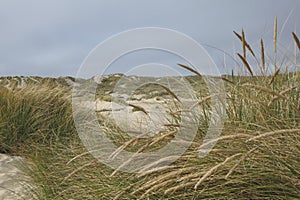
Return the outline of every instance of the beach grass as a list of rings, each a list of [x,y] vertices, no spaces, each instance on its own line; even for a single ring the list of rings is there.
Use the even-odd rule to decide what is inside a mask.
[[[277,20],[275,20],[274,31],[274,56],[272,65],[268,64],[264,44],[261,38],[260,51],[255,54],[250,45],[246,40],[244,31],[240,34],[235,32],[242,44],[242,53],[237,53],[241,63],[245,70],[245,74],[223,76],[226,92],[226,112],[227,116],[222,133],[212,151],[204,158],[199,158],[199,148],[203,143],[203,138],[208,127],[209,121],[208,115],[199,116],[202,122],[194,141],[186,152],[175,162],[168,166],[159,167],[146,170],[139,174],[133,174],[115,170],[101,163],[89,154],[82,144],[78,136],[74,125],[70,97],[70,88],[63,80],[39,79],[40,84],[33,82],[22,89],[15,88],[12,84],[10,88],[0,87],[0,152],[12,155],[20,155],[30,160],[30,166],[25,170],[30,176],[35,186],[30,192],[34,198],[39,199],[300,199],[300,72],[296,70],[287,71],[276,63],[279,57],[277,49]],[[122,132],[117,127],[107,125],[107,130],[112,140],[127,150],[137,150],[141,152],[157,149],[166,144],[175,133],[171,126],[170,131],[147,139],[138,139],[122,136]],[[199,97],[199,106],[209,113],[211,104],[209,94],[201,93]],[[203,81],[200,74],[188,78],[197,92],[203,89]],[[251,56],[255,57],[260,67],[261,74],[256,75],[247,59]],[[292,33],[291,38],[299,48],[299,40],[296,33]],[[146,91],[154,91],[155,87],[147,86]],[[276,67],[271,74],[266,71],[272,67]],[[99,95],[105,95],[105,90],[98,90]],[[292,68],[298,63],[289,62]],[[179,65],[191,71],[189,66]],[[117,78],[112,76],[111,81],[116,82]],[[164,95],[169,95],[168,91],[164,90]]]

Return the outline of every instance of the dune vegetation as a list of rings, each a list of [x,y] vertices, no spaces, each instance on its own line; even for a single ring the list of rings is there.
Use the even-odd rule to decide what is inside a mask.
[[[213,199],[300,199],[300,71],[287,69],[296,69],[294,61],[290,60],[283,65],[276,63],[276,59],[271,62],[266,55],[262,39],[260,51],[255,53],[245,38],[245,32],[240,33],[235,33],[241,43],[242,51],[238,55],[239,61],[245,70],[245,74],[225,75],[221,77],[224,81],[226,92],[227,104],[226,109],[227,117],[223,131],[215,147],[205,158],[199,158],[199,149],[208,126],[209,120],[206,115],[200,116],[202,122],[194,141],[182,157],[175,162],[168,166],[160,167],[138,174],[134,174],[116,171],[99,162],[89,154],[82,144],[78,136],[73,121],[71,99],[71,88],[63,79],[39,79],[39,83],[32,81],[25,87],[0,87],[0,152],[11,155],[19,155],[26,158],[30,164],[25,170],[30,176],[35,187],[31,188],[29,192],[35,199]],[[117,127],[108,126],[107,131],[115,143],[127,149],[143,151],[159,148],[174,136],[174,127],[170,127],[170,131],[150,138],[132,138],[123,135]],[[210,99],[204,92],[199,97],[199,106],[206,110],[210,110]],[[247,62],[249,58],[256,60],[261,72],[259,76],[254,74],[251,64]],[[202,76],[196,75],[190,77],[189,81],[196,87],[201,87]],[[300,43],[296,33],[291,33],[291,40],[295,42],[298,54],[300,50]],[[274,51],[276,56],[280,57],[276,51],[276,32],[274,32]],[[104,91],[98,91],[99,97],[106,95]],[[272,74],[267,73],[270,68],[276,68]],[[11,78],[2,78],[1,84]],[[192,70],[186,66],[186,70]],[[151,87],[146,90],[152,91]]]

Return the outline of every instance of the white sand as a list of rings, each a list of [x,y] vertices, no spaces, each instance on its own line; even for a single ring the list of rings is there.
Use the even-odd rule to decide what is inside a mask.
[[[24,194],[25,194],[26,180],[28,180],[28,178],[17,166],[24,164],[24,160],[20,157],[13,157],[2,154],[0,154],[0,200],[12,200],[27,199]]]
[[[102,101],[97,101],[96,106],[96,110],[100,112],[103,116],[109,117],[112,121],[113,119],[117,125],[130,135],[137,137],[141,137],[141,133],[146,137],[152,136],[156,134],[163,129],[165,124],[169,124],[172,120],[171,116],[168,115],[168,107],[166,102],[153,99],[143,99],[141,100],[127,101],[125,105],[114,103]],[[134,111],[134,107],[127,105],[130,104],[141,107],[147,112],[147,114],[141,111]]]

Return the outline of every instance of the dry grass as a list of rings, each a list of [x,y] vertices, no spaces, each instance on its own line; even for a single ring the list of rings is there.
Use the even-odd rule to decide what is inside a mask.
[[[251,76],[253,76],[253,72],[249,64],[245,58],[243,56],[238,53],[237,54],[242,61],[244,65],[249,72]]]
[[[293,37],[298,48],[299,51],[300,49],[300,43],[299,39],[296,34],[295,32],[292,32]]]
[[[263,72],[265,72],[265,53],[263,39],[260,40],[261,54],[261,63]]]
[[[205,114],[198,116],[201,122],[196,136],[189,149],[175,162],[167,166],[159,165],[172,159],[172,157],[163,158],[146,166],[137,174],[124,173],[120,169],[130,163],[130,159],[118,168],[114,170],[98,162],[85,150],[76,134],[76,130],[72,121],[71,105],[68,101],[68,88],[53,86],[48,83],[36,86],[32,85],[25,90],[8,90],[1,87],[0,106],[0,148],[3,152],[21,155],[31,160],[33,164],[30,173],[37,187],[32,192],[40,199],[193,199],[300,199],[300,112],[300,76],[299,72],[281,74],[277,65],[275,73],[268,77],[265,69],[271,66],[266,59],[263,41],[261,38],[260,55],[262,76],[254,76],[246,54],[248,49],[255,58],[253,50],[246,40],[244,31],[241,35],[235,33],[242,42],[243,50],[243,55],[237,54],[251,76],[232,76],[225,81],[227,102],[226,109],[227,117],[222,135],[216,140],[202,144],[209,122],[209,113],[211,109],[211,97],[218,94],[199,94],[199,102],[195,105],[204,110]],[[120,147],[110,156],[115,157],[122,150],[133,151],[137,153],[153,151],[160,148],[169,142],[177,132],[176,126],[170,126],[168,131],[151,138],[131,138],[125,135],[116,127],[108,124],[106,130],[111,139]],[[217,141],[216,145],[207,157],[199,159],[199,146],[208,145]],[[203,78],[200,73],[188,66],[179,64],[183,68],[194,73],[197,79]],[[277,19],[275,19],[274,28],[274,48],[277,48]],[[293,37],[297,47],[299,43],[294,32]],[[274,50],[274,65],[275,67],[277,50]],[[172,96],[172,91],[166,91]],[[99,118],[100,124],[104,122]]]
[[[242,30],[242,35],[238,34],[235,30],[234,33],[238,38],[239,38],[242,43],[243,53],[245,60],[246,58],[246,48],[249,50],[253,57],[256,57],[254,52],[250,45],[247,43],[245,36],[244,30]]]
[[[274,34],[273,38],[274,52],[274,64],[276,70],[277,67],[277,25],[278,27],[277,22],[277,15],[274,20]]]

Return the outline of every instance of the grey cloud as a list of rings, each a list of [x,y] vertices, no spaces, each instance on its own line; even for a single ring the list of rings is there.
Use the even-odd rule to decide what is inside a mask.
[[[248,40],[255,45],[260,37],[272,38],[273,22],[274,16],[278,16],[279,27],[285,25],[280,41],[283,46],[292,41],[290,36],[291,30],[300,32],[299,27],[300,12],[296,12],[300,9],[300,0],[267,0],[263,1],[257,0],[248,1],[230,0],[225,1],[219,0],[205,0],[175,1],[171,0],[161,1],[156,0],[148,1],[129,0],[125,1],[109,0],[63,0],[46,0],[42,1],[36,0],[0,0],[0,75],[25,75],[58,76],[75,75],[78,68],[86,55],[99,43],[112,35],[125,30],[138,27],[154,26],[174,29],[190,35],[200,43],[205,43],[231,53],[234,43],[238,49],[239,44],[232,32],[234,30],[240,31],[244,27]],[[124,65],[128,66],[150,60],[147,56],[143,56],[136,62],[131,59],[124,59]],[[223,57],[223,53],[207,48],[209,52],[219,65]],[[177,59],[162,55],[158,57],[158,61],[164,63],[173,63]],[[294,10],[287,23],[284,22],[292,10]],[[118,72],[119,68],[115,67],[111,72]],[[271,44],[266,46],[271,48]]]

